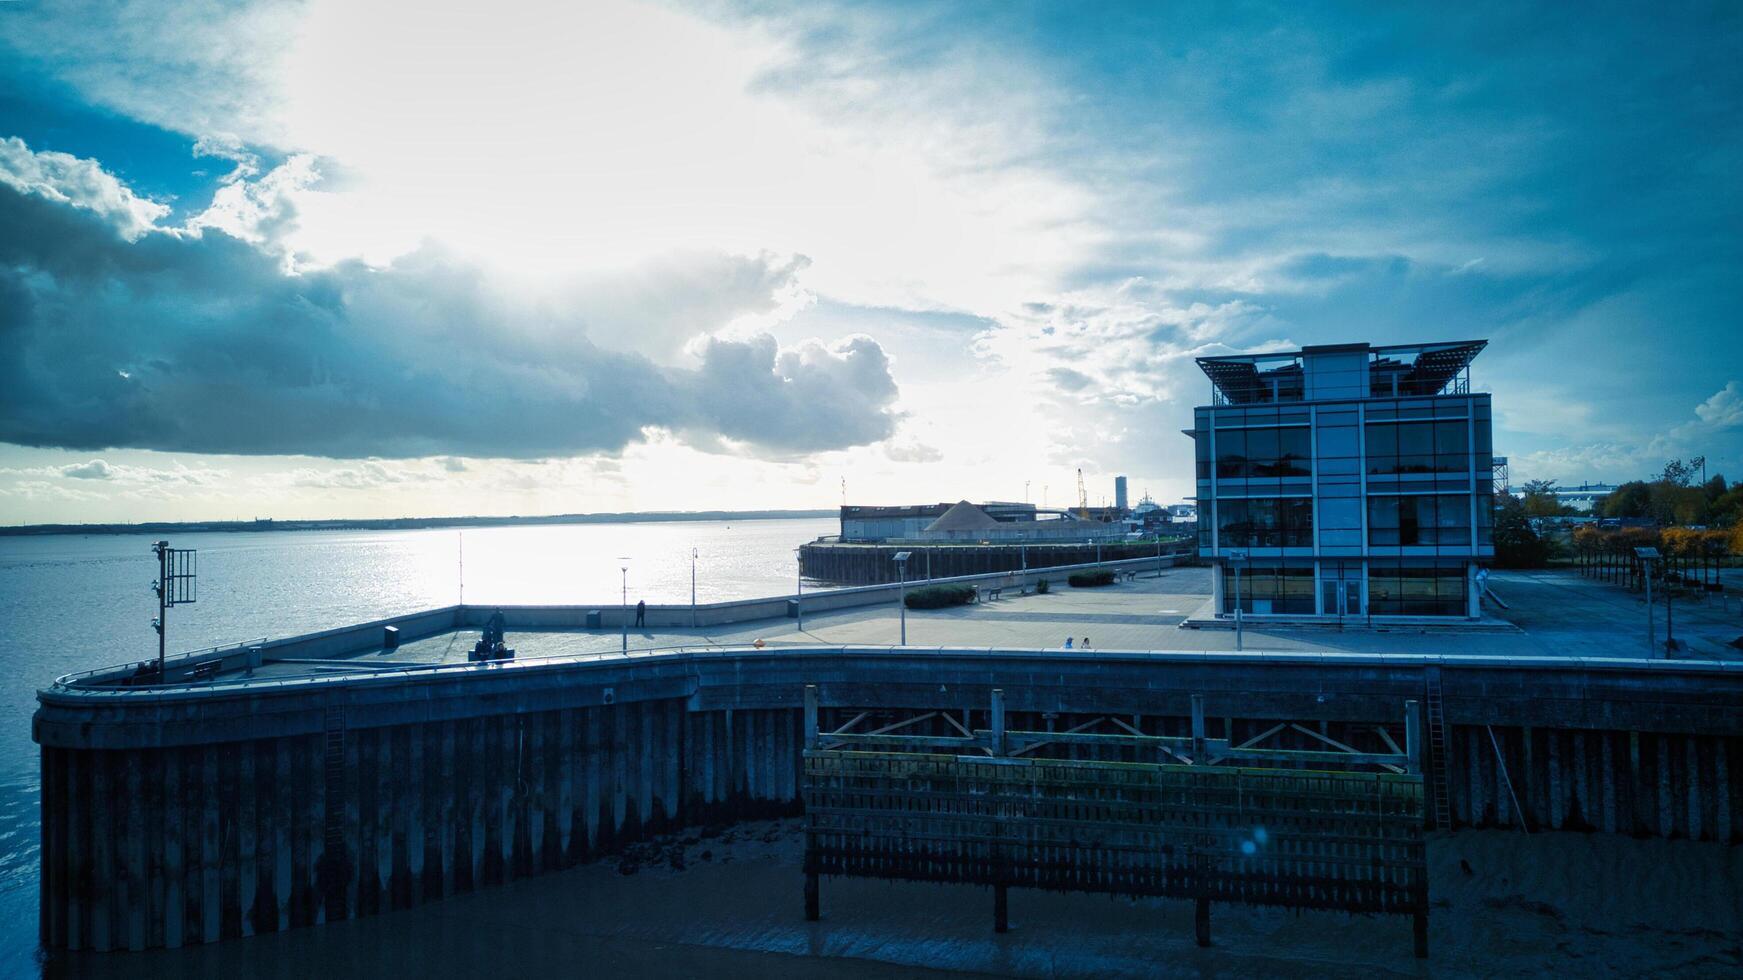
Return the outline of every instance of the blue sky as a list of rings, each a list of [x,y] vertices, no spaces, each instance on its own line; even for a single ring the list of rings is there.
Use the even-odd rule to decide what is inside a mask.
[[[1498,445],[1518,478],[1621,480],[1703,452],[1713,470],[1743,476],[1743,330],[1738,329],[1743,14],[1733,5],[1464,5],[1456,9],[1282,4],[591,4],[84,2],[0,4],[0,413],[0,522],[801,506],[912,499],[1067,497],[1079,466],[1100,497],[1118,472],[1165,501],[1190,493],[1186,419],[1209,392],[1194,355],[1315,343],[1489,338],[1473,379],[1495,395]]]

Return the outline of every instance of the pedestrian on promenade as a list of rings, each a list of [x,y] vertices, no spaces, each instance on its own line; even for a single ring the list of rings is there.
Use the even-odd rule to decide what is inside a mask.
[[[639,628],[645,627],[645,619],[646,605],[645,600],[639,600],[636,607],[635,626]]]
[[[1068,636],[1064,643],[1064,649],[1073,649],[1073,637]]]

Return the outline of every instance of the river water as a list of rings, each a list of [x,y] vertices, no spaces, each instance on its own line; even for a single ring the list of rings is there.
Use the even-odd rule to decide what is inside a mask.
[[[193,533],[174,536],[172,546],[198,549],[198,601],[169,610],[168,648],[174,653],[249,639],[301,633],[456,603],[587,603],[618,603],[627,577],[629,602],[686,602],[690,598],[693,549],[697,601],[720,601],[792,592],[798,545],[837,529],[833,519],[722,522],[661,522],[396,531]],[[37,914],[40,787],[37,750],[29,735],[35,690],[62,673],[156,656],[153,536],[139,535],[0,537],[0,635],[14,679],[0,691],[0,977],[28,976],[38,972]]]

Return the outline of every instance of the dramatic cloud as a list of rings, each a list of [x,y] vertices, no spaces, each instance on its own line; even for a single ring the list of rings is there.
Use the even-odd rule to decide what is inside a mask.
[[[489,283],[479,271],[436,249],[424,249],[379,270],[354,261],[288,275],[283,256],[239,238],[276,212],[249,204],[274,196],[237,183],[238,195],[214,205],[227,220],[194,220],[189,230],[138,232],[112,208],[83,210],[52,174],[21,192],[19,177],[0,185],[0,340],[10,356],[0,361],[0,442],[79,449],[125,447],[208,453],[404,457],[447,454],[522,458],[618,450],[654,427],[776,455],[879,442],[893,431],[896,388],[883,349],[866,336],[781,349],[769,336],[708,337],[694,346],[694,366],[658,365],[639,353],[608,349],[589,338],[610,326],[583,322],[572,310],[522,300]],[[766,284],[785,287],[801,264],[769,261]],[[108,186],[76,169],[80,187]],[[689,323],[682,332],[701,333],[720,324]]]

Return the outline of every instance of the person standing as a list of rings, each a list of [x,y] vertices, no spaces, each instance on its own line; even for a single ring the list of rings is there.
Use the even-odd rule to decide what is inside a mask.
[[[645,619],[646,605],[645,600],[639,600],[636,607],[635,624],[637,628],[645,628]]]

